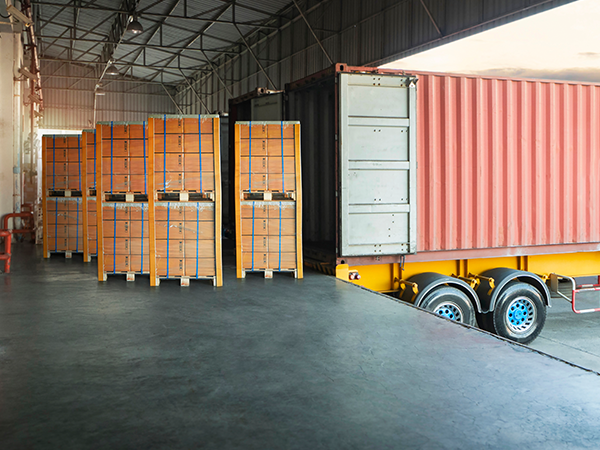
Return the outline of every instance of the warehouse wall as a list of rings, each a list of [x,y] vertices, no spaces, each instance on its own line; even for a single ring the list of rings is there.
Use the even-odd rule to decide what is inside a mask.
[[[19,34],[13,33],[11,25],[5,22],[0,24],[0,76],[0,208],[0,216],[14,211],[15,204],[20,206],[20,190],[18,178],[14,173],[13,168],[20,170],[20,151],[22,147],[22,126],[23,122],[22,93],[22,83],[15,80],[15,71],[22,65],[22,46]]]
[[[105,96],[97,96],[96,114],[94,122],[94,92],[97,76],[89,67],[65,63],[42,61],[42,71],[45,75],[43,88],[44,98],[44,116],[40,124],[41,128],[52,129],[81,130],[87,128],[92,128],[94,123],[100,121],[140,121],[147,120],[149,114],[173,114],[178,112],[173,103],[160,84],[141,84],[129,82],[111,81],[109,77],[104,78]]]
[[[247,93],[257,87],[267,87],[271,89],[283,89],[287,83],[300,79],[337,63],[346,63],[352,65],[380,65],[414,53],[530,15],[568,3],[574,0],[432,0],[372,0],[368,2],[361,0],[309,0],[299,3],[332,62],[326,56],[293,5],[281,13],[292,21],[278,19],[274,24],[279,26],[279,30],[257,33],[248,37],[253,52],[261,62],[272,83],[267,78],[244,45],[238,46],[239,56],[215,58],[213,65],[217,67],[218,76],[211,72],[204,76],[198,75],[192,85],[202,98],[202,103],[185,83],[180,86],[176,100],[185,113],[195,114],[228,110],[228,100]],[[220,79],[226,84],[226,89]]]

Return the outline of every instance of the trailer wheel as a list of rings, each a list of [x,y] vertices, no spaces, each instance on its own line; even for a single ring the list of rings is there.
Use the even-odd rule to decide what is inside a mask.
[[[475,314],[474,308],[466,294],[453,287],[443,286],[433,290],[420,305],[424,309],[434,312],[434,313],[452,320],[474,326],[476,325]]]
[[[491,325],[491,331],[498,335],[519,343],[526,344],[532,342],[540,333],[544,326],[546,318],[546,308],[539,291],[529,284],[521,282],[514,281],[509,283],[500,295],[496,303],[495,309],[491,314],[489,325]]]

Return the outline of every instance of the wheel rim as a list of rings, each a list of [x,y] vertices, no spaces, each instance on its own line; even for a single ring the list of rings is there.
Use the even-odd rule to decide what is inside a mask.
[[[532,301],[525,297],[518,297],[510,303],[507,309],[507,323],[511,331],[518,333],[524,333],[531,329],[531,328],[535,322],[536,316],[536,309]]]
[[[436,309],[435,307],[434,313],[446,318],[460,322],[462,322],[463,317],[462,310],[454,303],[447,302],[440,304]]]

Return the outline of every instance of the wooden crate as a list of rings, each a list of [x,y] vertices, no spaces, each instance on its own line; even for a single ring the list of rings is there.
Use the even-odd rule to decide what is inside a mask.
[[[45,182],[44,195],[47,196],[57,195],[53,192],[62,191],[67,191],[68,193],[62,195],[69,196],[78,196],[80,191],[85,188],[84,179],[86,169],[85,165],[86,163],[85,150],[82,149],[81,135],[44,135],[42,138],[42,156],[43,182]]]
[[[147,202],[98,202],[97,208],[98,252],[98,279],[105,282],[108,274],[125,274],[128,281],[133,281],[136,274],[149,274],[150,249],[149,238],[149,224],[150,216]]]
[[[292,272],[299,278],[303,278],[302,255],[302,202],[300,148],[300,124],[296,122],[237,122],[234,129],[235,168],[236,236],[236,258],[238,278],[243,278],[247,272],[264,272],[265,277],[272,277],[273,271]]]
[[[238,201],[236,224],[237,244],[236,252],[237,256],[238,277],[245,277],[246,272],[264,272],[266,277],[271,277],[274,271],[283,272],[289,271],[299,277],[303,277],[302,264],[301,233],[297,201],[287,200],[283,201]]]
[[[44,226],[43,241],[44,257],[49,258],[51,253],[64,253],[66,258],[70,258],[73,253],[84,253],[84,243],[87,239],[85,234],[84,220],[86,213],[82,197],[44,197],[43,206],[43,216]]]
[[[135,195],[148,195],[149,152],[147,133],[147,122],[99,122],[96,127],[96,189],[100,194]]]
[[[153,216],[150,225],[150,258],[151,286],[158,286],[161,279],[179,279],[182,286],[189,286],[189,279],[211,279],[214,286],[222,286],[221,213],[220,146],[218,116],[178,116],[163,115],[149,117],[148,134],[151,151],[149,184],[151,193],[149,197],[150,211]]]

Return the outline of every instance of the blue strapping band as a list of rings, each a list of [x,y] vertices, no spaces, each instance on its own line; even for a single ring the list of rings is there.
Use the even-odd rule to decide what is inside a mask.
[[[199,162],[200,182],[200,190],[201,194],[203,192],[202,179],[202,157],[201,130],[201,117],[199,114],[198,118],[198,122],[199,132],[198,131],[199,137]]]
[[[55,144],[55,135],[53,135],[53,181],[52,188],[54,191],[55,187],[55,155],[56,151]],[[43,194],[46,195],[46,193]]]
[[[279,202],[279,269],[281,272],[281,261],[282,235],[282,214],[281,207],[282,209],[282,204],[283,203]]]
[[[197,238],[196,242],[197,246],[196,268],[196,279],[198,279],[199,259],[199,217],[200,203],[197,203]]]
[[[144,178],[145,184],[145,194],[147,194],[147,178],[146,157],[146,148],[145,143],[146,145],[145,130],[145,120],[143,123],[143,148],[144,168],[144,172],[145,180]],[[143,208],[142,210],[142,218],[143,216]]]
[[[78,252],[78,244],[79,226],[79,199],[76,199],[76,203],[77,207],[76,212],[77,213],[76,220],[76,252]]]
[[[113,248],[113,273],[116,273],[116,243],[117,235],[116,237],[117,219],[117,203],[114,203],[114,227]],[[112,132],[111,135],[112,137]]]
[[[164,122],[163,145],[163,175],[163,190],[165,190],[165,192],[167,187],[166,170],[166,119],[166,115],[165,113],[163,122]]]
[[[143,205],[142,203],[141,220],[142,218],[141,229],[141,264],[140,273],[143,273],[143,260],[144,256],[143,245],[143,239],[144,230],[143,226],[144,222],[144,210]]]
[[[282,168],[282,192],[285,192],[285,181],[284,172],[285,174],[284,167],[284,150],[283,131],[283,121],[281,121],[281,148]]]
[[[80,192],[82,190],[81,171],[81,144],[80,135],[78,135],[78,157],[79,177],[79,188]]]
[[[57,233],[58,217],[58,199],[55,199],[55,242],[55,251],[57,251],[57,243],[58,237]]]
[[[169,275],[169,247],[170,241],[169,243],[170,227],[170,202],[167,202],[167,246],[166,244],[167,250],[167,259],[166,274],[167,279]]]
[[[113,123],[111,120],[111,195],[113,192]]]
[[[251,186],[252,172],[251,168],[252,164],[252,159],[251,161],[252,156],[251,143],[251,126],[252,128],[251,121],[249,123],[249,192],[251,192]]]
[[[254,240],[255,238],[254,233],[254,229],[255,209],[255,203],[253,200],[252,211],[252,264],[251,269],[253,272],[254,268]]]
[[[94,165],[93,163],[94,169],[94,182],[93,186],[95,190],[96,187],[96,132],[94,128]],[[87,151],[86,154],[87,156]]]

